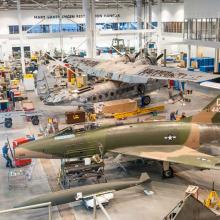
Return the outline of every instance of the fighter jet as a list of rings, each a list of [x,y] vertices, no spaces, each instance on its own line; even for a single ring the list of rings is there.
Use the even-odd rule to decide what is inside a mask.
[[[77,187],[65,190],[63,190],[46,194],[44,194],[28,200],[16,205],[15,208],[34,205],[44,203],[51,202],[52,206],[64,204],[88,198],[93,198],[94,195],[98,196],[97,197],[107,193],[120,190],[139,185],[145,183],[150,180],[149,176],[145,173],[142,173],[139,179],[140,180],[128,181],[120,181],[105,183],[89,185]]]
[[[118,126],[110,126],[89,131],[82,133],[75,133],[70,127],[63,130],[57,134],[24,144],[17,148],[15,152],[15,157],[20,158],[46,158],[50,159],[57,158],[79,158],[92,156],[99,153],[102,157],[107,152],[111,152],[143,158],[157,160],[163,162],[163,170],[162,174],[164,178],[173,177],[173,171],[168,163],[175,163],[188,165],[201,168],[214,169],[220,169],[220,158],[215,157],[220,155],[220,123],[220,95],[195,116],[187,118],[181,121],[153,122],[129,124]]]

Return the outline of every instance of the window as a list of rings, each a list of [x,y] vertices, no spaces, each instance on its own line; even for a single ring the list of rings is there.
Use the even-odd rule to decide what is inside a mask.
[[[85,24],[77,24],[77,32],[85,32],[86,30]]]
[[[112,23],[112,29],[114,30],[118,30],[118,23]]]
[[[119,23],[119,30],[128,30],[129,24],[128,22],[123,22]]]
[[[77,24],[63,24],[62,27],[62,31],[65,32],[77,32]]]
[[[28,33],[49,33],[50,32],[50,28],[49,25],[36,25],[32,27],[30,28],[32,29],[28,30],[27,34]]]
[[[216,18],[205,18],[201,19],[189,19],[185,20],[184,27],[184,37],[185,39],[202,40],[214,41],[218,41],[219,37],[219,33],[217,33],[216,29],[218,29],[218,19]]]
[[[163,30],[164,32],[173,33],[182,33],[183,23],[184,22],[163,22]]]
[[[12,54],[14,58],[20,59],[21,55],[21,48],[19,47],[12,47]],[[25,58],[30,58],[31,55],[30,50],[30,46],[24,46],[24,52]]]
[[[52,24],[51,27],[52,33],[56,33],[61,31],[60,30],[59,24]]]
[[[12,25],[14,26],[9,26],[9,34],[19,34],[19,26],[17,25]]]
[[[59,33],[61,29],[63,33],[64,32],[84,32],[86,31],[86,27],[84,23],[77,24],[75,23],[71,23],[67,24],[62,24],[61,28],[60,26],[59,24],[52,24],[24,25],[22,26],[22,30],[27,32],[28,33]],[[111,23],[98,23],[96,24],[96,28],[100,30],[137,30],[137,22],[123,22],[117,23],[119,22],[115,22]],[[13,25],[9,26],[9,34],[19,34],[19,26],[17,25]],[[157,22],[152,22],[152,25],[154,25],[150,27],[153,28],[153,26],[157,27]],[[142,21],[141,25],[142,29],[144,27],[144,23]],[[149,29],[148,25],[147,26]]]
[[[129,29],[133,30],[137,30],[137,22],[130,22],[130,26],[129,24],[130,28]]]

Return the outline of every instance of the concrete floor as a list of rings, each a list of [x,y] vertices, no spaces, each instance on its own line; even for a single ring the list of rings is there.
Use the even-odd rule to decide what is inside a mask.
[[[194,169],[189,170],[179,166],[174,166],[177,175],[172,179],[162,180],[160,176],[160,168],[156,162],[147,166],[131,166],[131,162],[123,162],[128,172],[126,173],[113,164],[111,159],[106,160],[106,176],[110,182],[116,179],[138,178],[143,171],[147,171],[151,178],[152,182],[143,186],[132,187],[115,193],[115,198],[105,207],[112,219],[125,219],[129,220],[138,219],[145,219],[160,220],[171,211],[179,200],[183,199],[186,188],[191,183],[195,183],[205,188],[212,186],[212,181],[215,180],[216,188],[220,190],[220,171],[202,171]],[[39,160],[34,160],[33,176],[26,188],[22,187],[18,187],[12,190],[8,190],[8,169],[5,168],[5,161],[0,157],[0,177],[1,181],[0,194],[0,210],[12,208],[17,203],[46,192],[50,192],[52,189],[51,181],[56,182],[56,177],[54,174],[58,173],[60,161],[56,160],[47,161]],[[165,103],[167,111],[164,115],[164,117],[168,116],[171,110],[179,110],[180,114],[183,110],[188,115],[194,114],[211,101],[214,96],[213,94],[203,94],[196,91],[192,97],[192,102],[183,106],[180,102],[173,104],[167,104],[167,92],[162,89],[152,94],[152,100],[153,104],[158,102]],[[72,219],[83,220],[93,219],[92,212],[87,210],[78,202],[61,207],[53,207],[53,219],[60,220]],[[27,134],[35,134],[39,133],[39,128],[34,126],[29,122],[24,122],[22,118],[17,118],[12,129],[6,129],[0,126],[0,143],[2,146],[7,138],[11,141]],[[48,219],[48,210],[45,208],[37,210],[31,210],[10,214],[0,215],[0,220],[30,219],[35,220],[41,220]],[[40,110],[46,110],[50,114],[60,114],[68,109],[65,107],[59,107],[49,106],[45,107],[33,94],[29,94]],[[147,196],[143,193],[143,189],[149,189],[153,191],[155,195]],[[106,219],[102,212],[98,209],[97,219]],[[143,116],[144,120],[149,116]]]

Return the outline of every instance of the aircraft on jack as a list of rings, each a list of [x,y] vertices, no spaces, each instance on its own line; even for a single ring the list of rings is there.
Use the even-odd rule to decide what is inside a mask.
[[[126,54],[120,57],[114,58],[106,61],[96,60],[98,59],[81,58],[73,56],[69,56],[67,59],[68,63],[74,68],[78,68],[88,75],[111,80],[111,82],[120,85],[127,85],[128,88],[135,88],[133,90],[137,96],[138,95],[146,96],[146,104],[150,104],[150,97],[146,94],[152,91],[158,89],[163,86],[166,85],[168,80],[187,81],[198,83],[217,78],[220,78],[217,75],[200,72],[193,73],[189,71],[181,69],[158,66],[158,61],[162,58],[163,54],[161,54],[157,57],[149,54],[141,55],[144,54],[140,52],[133,54]],[[89,102],[106,101],[109,99],[120,99],[123,94],[120,90],[120,86],[117,86],[119,90],[117,94],[117,90],[113,96],[103,96],[104,93],[98,91],[90,92],[92,94],[85,101]],[[129,93],[130,89],[125,90],[125,94]]]
[[[93,196],[95,195],[98,197],[108,193],[112,193],[114,191],[122,190],[131,187],[135,186],[140,185],[149,181],[151,181],[149,177],[146,173],[142,173],[139,179],[138,180],[128,181],[118,181],[106,183],[95,184],[77,187],[72,188],[55,192],[44,194],[28,200],[16,205],[15,208],[34,205],[44,203],[51,202],[51,206],[59,205],[76,201],[84,199],[88,199],[93,200]]]
[[[183,121],[151,122],[143,123],[129,124],[118,126],[111,126],[89,131],[82,133],[75,133],[70,126],[54,135],[50,136],[28,143],[22,145],[15,150],[15,158],[46,158],[50,159],[57,158],[80,158],[92,156],[99,153],[102,157],[107,152],[111,152],[143,158],[157,160],[163,162],[163,177],[167,178],[173,176],[173,171],[168,163],[175,163],[188,165],[201,168],[214,169],[220,169],[220,158],[215,156],[220,154],[220,123],[220,96],[219,96],[195,116],[185,118]]]
[[[89,59],[70,56],[66,59],[73,68],[77,68],[81,70],[90,77],[96,77],[110,80],[102,83],[96,83],[91,86],[77,90],[74,92],[70,92],[66,89],[56,92],[50,92],[44,99],[44,103],[49,105],[64,104],[71,104],[71,100],[79,103],[93,103],[124,98],[142,96],[144,104],[148,105],[151,100],[148,94],[149,93],[167,84],[167,80],[177,80],[184,81],[201,82],[217,78],[220,76],[216,75],[199,72],[195,74],[189,71],[175,68],[170,68],[157,66],[158,60],[162,58],[163,54],[159,55],[158,57],[147,54],[143,57],[141,52],[133,54],[126,54],[120,57],[114,58],[106,61],[102,61],[94,59]]]
[[[127,83],[120,80],[107,80],[105,76],[105,81],[99,81],[98,83],[93,80],[90,80],[89,85],[83,88],[74,91],[70,91],[66,89],[62,89],[59,91],[50,92],[49,94],[44,97],[44,103],[48,105],[53,105],[62,104],[60,105],[69,104],[74,105],[84,103],[84,104],[88,103],[88,105],[93,103],[112,100],[124,98],[142,96],[144,101],[145,105],[149,104],[151,100],[149,96],[145,94],[153,91],[160,88],[166,84],[162,81],[154,80],[148,80],[148,82],[144,84],[135,82]],[[147,54],[146,59],[145,63],[149,63],[152,65],[157,65],[157,61],[162,58],[163,54],[157,57],[148,55]],[[134,54],[127,54],[122,56],[127,60],[133,62],[139,58],[141,52]],[[46,68],[39,68],[41,73]],[[39,86],[42,88],[42,85]]]

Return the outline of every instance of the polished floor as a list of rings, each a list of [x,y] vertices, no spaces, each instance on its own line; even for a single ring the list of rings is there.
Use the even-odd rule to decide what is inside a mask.
[[[109,181],[113,181],[116,179],[131,179],[138,178],[142,172],[147,171],[151,178],[152,182],[143,186],[132,187],[115,193],[115,197],[106,207],[106,209],[112,219],[117,220],[128,219],[126,220],[141,219],[160,220],[172,210],[178,201],[184,198],[186,188],[190,184],[197,184],[204,189],[212,187],[212,183],[214,180],[216,189],[220,190],[220,171],[210,171],[206,170],[202,171],[194,169],[189,170],[179,166],[174,166],[177,175],[172,179],[162,180],[160,174],[160,167],[156,162],[147,166],[138,165],[134,165],[130,162],[123,162],[124,166],[127,168],[127,172],[123,171],[114,164],[111,159],[107,159],[106,164],[106,176]],[[9,169],[5,167],[5,162],[1,156],[0,161],[0,178],[1,182],[0,189],[0,210],[12,208],[17,203],[46,192],[54,191],[60,188],[56,185],[60,162],[59,160],[34,160],[32,179],[27,182],[27,187],[20,186],[14,187],[9,191],[8,183],[8,175]],[[169,112],[178,110],[180,113],[184,111],[188,115],[194,114],[211,101],[215,95],[206,93],[195,92],[191,98],[193,102],[183,105],[179,102],[172,104],[167,104],[167,92],[163,89],[152,93],[152,99],[153,103],[165,103],[167,112],[161,115],[165,117],[169,117]],[[52,212],[52,219],[61,220],[71,219],[82,220],[86,220],[93,219],[92,212],[88,210],[78,202],[59,207],[53,207]],[[11,141],[16,138],[29,134],[35,134],[36,138],[39,131],[39,126],[35,127],[30,123],[21,118],[16,118],[13,128],[7,130],[0,124],[0,143],[2,146],[7,138]],[[41,208],[43,209],[23,211],[15,213],[0,215],[0,220],[12,220],[19,219],[44,220],[48,219],[48,208]],[[49,106],[45,107],[38,99],[33,92],[29,95],[39,109],[46,110],[48,115],[60,115],[61,123],[64,122],[62,114],[67,108],[67,107],[59,107],[57,108]],[[155,194],[151,196],[144,195],[143,189],[151,189]],[[100,210],[98,210],[97,219],[107,219]],[[201,190],[201,195],[204,195],[205,190]],[[42,124],[45,124],[46,116],[44,118]],[[143,116],[144,120],[149,116]],[[68,107],[70,110],[74,107]]]

